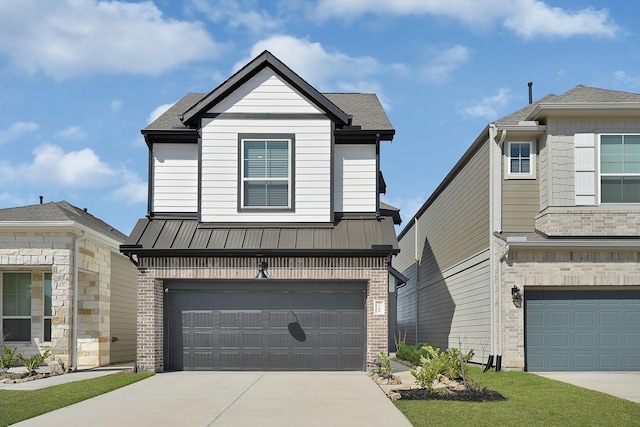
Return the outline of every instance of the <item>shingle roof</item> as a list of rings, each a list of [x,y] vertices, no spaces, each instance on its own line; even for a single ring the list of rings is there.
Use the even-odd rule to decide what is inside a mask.
[[[377,94],[347,93],[325,93],[324,96],[331,102],[347,114],[353,116],[352,124],[356,126],[361,126],[363,130],[393,130],[393,128],[376,95]],[[180,119],[181,115],[208,95],[205,93],[188,93],[159,117],[145,128],[144,131],[174,130],[185,128]]]
[[[640,102],[640,94],[628,92],[610,90],[579,85],[560,95],[549,94],[541,99],[530,104],[521,109],[495,121],[496,125],[507,125],[518,124],[519,121],[525,120],[530,113],[540,104],[579,104],[602,103]]]
[[[151,256],[186,253],[193,255],[250,255],[254,254],[341,255],[395,253],[399,251],[392,218],[382,216],[381,220],[373,218],[342,219],[334,225],[320,224],[199,224],[196,219],[140,219],[127,240],[120,250],[126,253],[146,254]]]
[[[0,225],[4,222],[64,222],[73,221],[87,227],[119,242],[126,242],[127,236],[103,221],[95,217],[82,209],[72,205],[65,201],[60,201],[19,207],[0,209]]]

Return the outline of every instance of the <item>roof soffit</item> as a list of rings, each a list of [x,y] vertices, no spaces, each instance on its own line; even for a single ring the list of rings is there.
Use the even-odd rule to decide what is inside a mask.
[[[194,105],[182,115],[182,121],[186,124],[194,124],[197,119],[208,111],[220,101],[228,96],[265,68],[269,67],[274,73],[291,85],[319,108],[327,113],[331,119],[342,125],[348,124],[348,115],[309,84],[268,51],[264,51],[232,76]]]

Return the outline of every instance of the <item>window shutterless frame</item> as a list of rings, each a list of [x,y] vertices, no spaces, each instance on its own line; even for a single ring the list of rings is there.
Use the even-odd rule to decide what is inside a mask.
[[[535,141],[509,141],[506,145],[504,172],[504,179],[536,179],[536,146]]]
[[[21,271],[19,272],[3,272],[1,285],[2,291],[1,298],[2,302],[1,311],[1,324],[2,332],[7,334],[5,340],[9,342],[31,342],[31,319],[32,283],[32,273]]]
[[[42,337],[44,342],[51,342],[52,311],[52,272],[44,272],[43,289],[43,333]]]
[[[294,178],[295,134],[238,134],[238,211],[278,212],[294,210],[295,183]]]
[[[601,204],[636,204],[640,203],[640,134],[600,134],[598,138],[598,186],[599,200]]]

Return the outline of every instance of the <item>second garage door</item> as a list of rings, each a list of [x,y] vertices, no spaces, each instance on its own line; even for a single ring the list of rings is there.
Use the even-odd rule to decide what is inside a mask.
[[[525,320],[526,326],[526,366],[528,371],[575,371],[640,370],[640,291],[636,290],[526,290]]]
[[[170,370],[364,370],[366,342],[365,297],[366,284],[359,282],[260,282],[213,283],[176,281],[165,283],[165,369]]]

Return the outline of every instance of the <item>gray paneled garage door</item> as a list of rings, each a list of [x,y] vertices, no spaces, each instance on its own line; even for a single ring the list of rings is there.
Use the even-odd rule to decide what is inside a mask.
[[[365,283],[333,282],[280,283],[265,280],[261,281],[231,283],[177,282],[166,283],[165,304],[165,369],[172,370],[364,370],[366,337],[365,318]]]
[[[575,371],[640,370],[640,290],[531,290],[527,289],[525,306],[526,368],[530,371]]]

